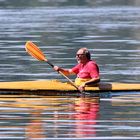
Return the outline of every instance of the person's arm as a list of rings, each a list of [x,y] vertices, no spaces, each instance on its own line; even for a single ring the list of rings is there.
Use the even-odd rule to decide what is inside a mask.
[[[73,74],[72,70],[70,69],[64,69],[57,66],[54,66],[54,70],[59,72],[60,70],[64,75],[68,75]]]
[[[99,81],[100,83],[100,77],[96,77],[98,78],[93,78],[88,81],[87,81],[81,85],[79,86],[79,90],[84,91],[86,86],[86,85],[97,84]]]
[[[83,86],[90,85],[91,84],[95,84],[99,82],[100,82],[100,78],[98,76],[97,78],[93,78],[88,81],[85,82]]]

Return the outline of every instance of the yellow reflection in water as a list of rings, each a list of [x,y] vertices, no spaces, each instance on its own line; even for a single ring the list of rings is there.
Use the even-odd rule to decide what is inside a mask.
[[[19,131],[24,131],[25,136],[24,137],[29,140],[34,138],[43,139],[41,138],[53,137],[57,137],[65,134],[66,136],[67,137],[73,135],[75,136],[73,137],[82,137],[95,136],[96,134],[96,128],[95,130],[94,126],[96,123],[96,119],[98,118],[99,106],[99,98],[75,98],[51,97],[43,97],[41,98],[33,96],[33,98],[24,98],[26,97],[18,98],[13,96],[9,97],[4,98],[0,98],[0,112],[4,114],[9,114],[9,116],[5,116],[1,117],[0,121],[7,120],[13,125],[12,128],[16,127],[17,129],[18,125],[18,121],[24,125],[21,127],[25,129]],[[6,122],[5,127],[9,128],[8,123],[7,124]],[[67,131],[66,127],[69,127],[69,131]],[[13,115],[15,114],[19,114],[17,116]],[[13,120],[17,120],[14,122],[13,124]]]

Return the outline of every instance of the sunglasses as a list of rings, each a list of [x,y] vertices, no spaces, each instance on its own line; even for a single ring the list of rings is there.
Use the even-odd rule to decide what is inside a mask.
[[[76,54],[77,57],[84,56],[86,54]]]

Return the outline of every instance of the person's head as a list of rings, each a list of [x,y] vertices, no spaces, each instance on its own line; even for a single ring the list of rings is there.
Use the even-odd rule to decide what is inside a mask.
[[[82,48],[78,50],[76,54],[76,58],[79,64],[80,63],[85,63],[91,59],[91,57],[90,53],[87,48]]]

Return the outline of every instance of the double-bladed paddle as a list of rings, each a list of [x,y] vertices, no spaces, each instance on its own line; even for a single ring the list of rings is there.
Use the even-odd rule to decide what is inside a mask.
[[[33,57],[40,61],[44,61],[48,63],[53,69],[54,65],[50,62],[48,60],[45,56],[43,52],[36,46],[38,45],[36,45],[32,42],[31,41],[27,41],[25,45],[25,50]],[[61,75],[65,77],[76,89],[82,93],[83,93],[83,92],[79,90],[79,89],[66,75],[60,71],[58,71]]]

